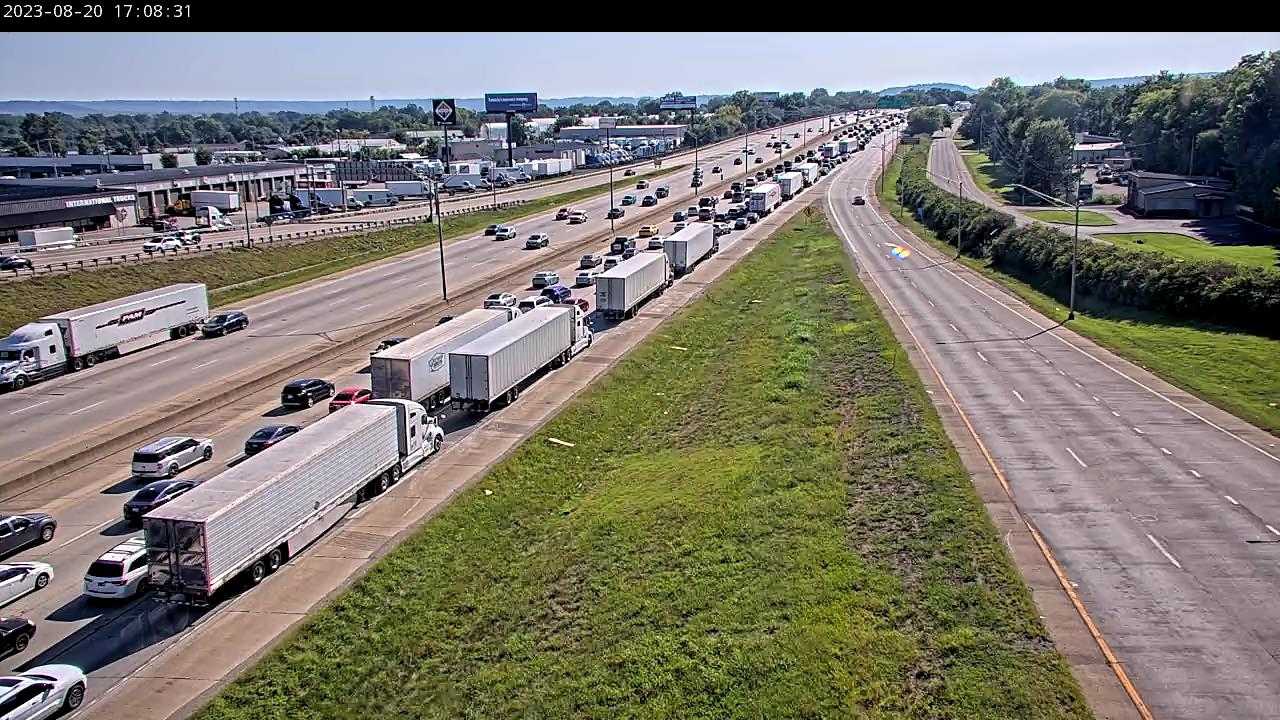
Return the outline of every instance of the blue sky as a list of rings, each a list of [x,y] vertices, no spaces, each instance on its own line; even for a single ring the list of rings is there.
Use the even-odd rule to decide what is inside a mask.
[[[981,87],[1000,74],[1028,84],[1062,76],[1096,78],[1151,74],[1160,70],[1194,72],[1226,69],[1246,53],[1280,49],[1280,33],[661,33],[448,33],[209,33],[0,34],[0,99],[319,99],[475,97],[487,91],[536,91],[543,97],[586,95],[655,95],[678,89],[688,93],[719,93],[745,88],[756,90],[871,89],[922,82],[952,82]]]

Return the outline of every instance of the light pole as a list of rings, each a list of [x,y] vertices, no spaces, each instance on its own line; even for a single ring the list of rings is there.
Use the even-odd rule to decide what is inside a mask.
[[[443,218],[440,200],[440,193],[445,179],[445,175],[442,171],[439,181],[433,180],[434,211],[437,228],[438,245],[441,277],[442,297],[444,301],[448,302],[444,249],[443,244],[444,239],[443,232]]]
[[[1074,320],[1076,316],[1075,309],[1076,282],[1077,274],[1079,237],[1080,197],[1079,184],[1083,174],[1082,170],[1073,176],[1075,180],[1074,196],[1074,227],[1070,271],[1068,320]],[[1072,204],[1025,186],[1014,185],[1042,199],[1061,206],[1072,207]]]
[[[615,230],[615,220],[614,179],[614,162],[612,158],[612,154],[609,129],[611,129],[607,124],[605,128],[606,134],[606,152],[610,153],[609,176],[610,198],[610,207],[608,214],[610,223],[611,235]]]
[[[957,194],[960,200],[963,201],[963,180],[958,178],[954,179],[938,175],[926,169],[926,173],[936,178],[949,182],[955,182],[957,189]],[[961,258],[961,248],[962,224],[957,227],[956,259]]]

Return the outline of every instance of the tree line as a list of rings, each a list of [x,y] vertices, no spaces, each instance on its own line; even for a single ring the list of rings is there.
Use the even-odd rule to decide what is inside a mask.
[[[1140,167],[1150,171],[1215,176],[1234,181],[1240,204],[1254,208],[1262,221],[1280,223],[1280,71],[1280,51],[1247,55],[1233,68],[1209,78],[1162,73],[1134,86],[1095,88],[1083,80],[1063,78],[1030,88],[1018,87],[1010,78],[998,78],[973,98],[973,108],[958,132],[978,143],[1016,181],[1049,193],[1065,193],[1073,179],[1070,158],[1075,132],[1121,138],[1141,162]]]

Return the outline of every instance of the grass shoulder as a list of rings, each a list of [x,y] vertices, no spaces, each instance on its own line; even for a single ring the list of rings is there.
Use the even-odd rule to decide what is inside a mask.
[[[1086,718],[1090,716],[917,378],[865,288],[849,273],[839,242],[820,214],[811,211],[786,226],[713,287],[706,297],[665,324],[537,434],[204,709],[200,720],[381,716],[388,717],[767,718],[840,717]],[[572,441],[573,448],[547,442],[549,436]]]
[[[1195,237],[1179,233],[1147,232],[1143,233],[1095,233],[1094,237],[1107,240],[1127,248],[1164,253],[1174,258],[1196,261],[1222,261],[1273,270],[1280,269],[1280,249],[1272,245],[1223,245],[1210,243]]]
[[[1076,214],[1074,210],[1034,210],[1023,213],[1034,219],[1055,224],[1072,225],[1076,224]],[[1115,221],[1101,213],[1081,209],[1079,213],[1079,225],[1093,227],[1115,225]]]
[[[991,197],[1005,204],[1016,202],[1016,190],[1008,183],[1012,182],[1003,168],[986,154],[981,152],[965,152],[960,153],[972,177],[977,185]]]
[[[1280,433],[1280,341],[1226,327],[1179,321],[1168,316],[1084,301],[1070,327],[1118,355],[1145,368],[1173,384],[1269,432]],[[989,265],[986,261],[964,256],[959,262],[1000,284],[1050,320],[1065,321],[1068,310],[1059,299]],[[903,161],[897,156],[887,168],[882,202],[911,233],[952,256],[955,252],[899,204],[895,187]]]

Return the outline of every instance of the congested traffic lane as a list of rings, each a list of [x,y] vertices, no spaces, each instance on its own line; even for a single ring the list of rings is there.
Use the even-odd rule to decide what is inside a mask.
[[[235,242],[245,239],[266,239],[277,235],[321,228],[337,228],[354,232],[373,222],[429,215],[432,211],[426,200],[407,200],[390,207],[373,208],[330,216],[319,216],[295,223],[279,223],[271,227],[255,224],[244,227],[244,215],[229,216],[232,227],[220,231],[200,230],[202,243]],[[602,185],[609,183],[609,173],[592,170],[567,179],[534,182],[520,187],[448,196],[442,200],[444,211],[457,211],[487,206],[497,202],[528,201],[544,197]],[[143,244],[152,237],[135,238],[138,228],[130,228],[119,233],[131,239],[103,244],[40,251],[21,255],[39,266],[68,262],[100,260],[141,253]],[[742,154],[742,138],[737,138],[700,149],[696,158],[699,165],[710,163],[707,168],[722,160],[732,163],[733,156]],[[624,188],[628,168],[642,175],[655,169],[650,162],[615,168],[614,184]],[[695,160],[694,152],[690,150],[662,159],[664,168],[692,166]],[[757,151],[763,150],[763,142],[758,139],[766,134],[762,132],[752,136],[750,144],[758,146]],[[813,120],[807,125],[788,126],[794,135],[795,128],[814,127]],[[251,220],[257,215],[252,202],[248,205]],[[0,254],[17,250],[11,245],[0,249]],[[265,213],[265,203],[259,203],[261,212]],[[98,237],[110,240],[110,233]]]
[[[371,324],[403,316],[406,312],[441,299],[438,252],[432,247],[272,294],[236,307],[250,313],[251,328],[224,338],[172,341],[16,392],[0,395],[0,416],[11,420],[11,430],[0,437],[0,471],[12,477],[77,450],[86,435],[111,426],[136,424],[140,413],[165,407],[180,407],[259,374],[262,369],[289,357],[324,354],[335,344],[363,333]],[[499,276],[529,257],[518,242],[495,243],[481,234],[446,245],[447,280],[453,288]],[[512,222],[521,240],[532,232],[550,232],[554,249],[607,230],[608,193],[574,205],[589,214],[589,222],[577,226],[554,220],[554,211]],[[658,202],[659,217],[687,204],[697,194],[690,188],[691,166],[653,182],[647,191],[634,190],[633,182],[614,191],[618,203],[624,194],[642,195],[663,184],[671,188],[671,197]],[[735,167],[727,164],[741,147],[716,146],[712,158],[721,153],[722,170]],[[628,220],[651,208],[626,207]],[[718,182],[707,168],[707,184]],[[821,122],[807,123],[816,130]]]
[[[65,662],[84,668],[90,675],[90,701],[139,669],[176,641],[193,624],[207,620],[205,611],[159,603],[147,597],[124,603],[101,604],[88,602],[80,595],[82,573],[95,558],[133,532],[120,521],[120,504],[143,484],[129,477],[129,454],[124,451],[14,499],[10,504],[50,509],[65,521],[55,542],[23,555],[49,562],[62,570],[48,589],[11,605],[8,609],[42,623],[34,643],[24,654],[5,660],[6,667],[27,667],[50,662]],[[213,460],[182,472],[182,478],[207,479],[239,460],[243,441],[257,428],[269,423],[308,424],[328,413],[323,404],[310,409],[284,413],[278,402],[278,388],[266,388],[182,427],[180,433],[212,438],[216,446]],[[311,375],[332,380],[336,386],[368,387],[367,348],[360,348],[322,362]],[[446,448],[455,445],[476,427],[471,416],[446,417]],[[412,335],[434,326],[441,313],[452,315],[466,310],[469,306],[441,309],[413,325],[396,329],[396,334]],[[573,257],[538,266],[571,280],[578,267]],[[526,280],[485,289],[492,292],[509,292],[519,297],[535,292]],[[745,234],[737,231],[720,239],[722,251],[730,250]],[[593,287],[573,287],[573,295],[594,305]],[[606,338],[615,326],[596,321],[595,328]],[[655,222],[666,235],[672,230],[669,217]],[[552,257],[553,249],[523,251],[535,256]],[[606,252],[607,239],[583,251]],[[491,245],[504,246],[511,243],[488,240]],[[363,509],[347,520],[353,521]]]

